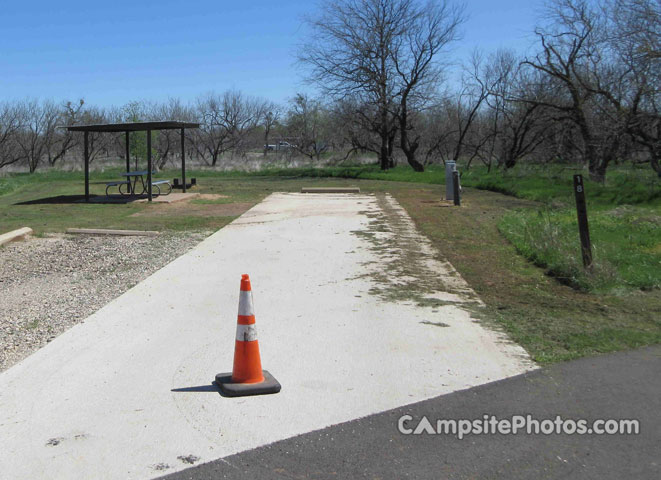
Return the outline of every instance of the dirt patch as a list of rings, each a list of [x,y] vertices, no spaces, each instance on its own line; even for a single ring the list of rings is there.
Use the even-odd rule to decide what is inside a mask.
[[[167,204],[152,206],[140,212],[132,214],[131,217],[148,217],[171,216],[191,216],[214,217],[228,217],[240,216],[255,204],[248,202],[242,203],[214,204],[195,204],[188,202],[178,202],[180,203]],[[221,195],[204,195],[207,197],[221,198]]]

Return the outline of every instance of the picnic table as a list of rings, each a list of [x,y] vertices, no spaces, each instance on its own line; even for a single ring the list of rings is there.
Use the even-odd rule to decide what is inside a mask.
[[[149,171],[143,171],[123,172],[120,175],[124,176],[128,179],[118,181],[108,182],[106,185],[106,195],[108,195],[111,187],[117,186],[120,194],[123,195],[142,195],[148,192],[148,185],[144,177],[149,175]],[[155,180],[151,182],[152,188],[155,187],[156,191],[154,195],[161,195],[161,186],[167,189],[164,195],[168,195],[173,190],[168,180]],[[142,188],[141,192],[136,194],[138,186],[139,181]]]

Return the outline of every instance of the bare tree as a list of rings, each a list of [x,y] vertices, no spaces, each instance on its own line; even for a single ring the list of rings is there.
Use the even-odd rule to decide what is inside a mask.
[[[547,120],[538,101],[528,101],[524,100],[542,100],[546,93],[546,85],[540,73],[534,70],[522,68],[519,61],[512,51],[501,50],[493,54],[481,70],[475,70],[475,81],[481,84],[488,93],[485,99],[486,110],[483,114],[484,133],[480,136],[482,140],[478,147],[478,154],[489,167],[494,159],[499,167],[510,168],[514,167],[518,160],[534,152],[544,140]]]
[[[608,58],[604,20],[587,0],[552,0],[547,16],[553,22],[548,28],[537,28],[536,33],[541,45],[541,51],[535,57],[526,59],[523,63],[547,75],[555,89],[553,97],[546,100],[534,99],[530,101],[556,111],[558,121],[568,120],[575,124],[581,136],[583,155],[592,179],[603,183],[608,165],[618,155],[626,122],[621,116],[622,111],[610,111],[614,114],[607,123],[602,121],[606,112],[599,104],[598,92],[606,92],[605,83],[609,83]]]
[[[102,154],[112,150],[113,146],[117,146],[117,150],[123,154],[124,150],[124,135],[99,132],[89,132],[88,139],[88,151],[90,164]],[[87,106],[82,111],[79,118],[81,124],[100,124],[123,121],[125,113],[119,109],[106,110],[96,106]],[[79,137],[76,144],[73,148],[79,151],[79,158],[83,158],[81,134],[77,132],[73,133]]]
[[[310,68],[309,80],[317,84],[323,92],[337,100],[352,97],[357,105],[371,107],[354,112],[358,114],[373,113],[374,117],[363,122],[364,126],[369,127],[381,139],[378,152],[381,169],[388,169],[392,164],[392,151],[389,140],[397,129],[395,113],[397,103],[395,98],[398,90],[395,84],[396,73],[392,61],[392,49],[396,41],[402,38],[405,33],[412,4],[412,0],[339,0],[323,3],[321,16],[308,20],[314,35],[299,53],[299,61]]]
[[[250,134],[259,126],[267,112],[269,106],[268,102],[257,98],[246,96],[238,91],[233,90],[223,93],[223,108],[222,127],[229,133],[230,145],[232,151],[244,155],[247,147],[246,140]]]
[[[463,74],[460,90],[446,95],[430,110],[431,117],[429,121],[432,125],[428,129],[428,142],[426,155],[428,159],[433,155],[439,155],[444,161],[461,159],[467,149],[471,150],[467,162],[467,167],[477,155],[477,146],[473,145],[469,148],[469,134],[479,116],[480,111],[489,93],[487,86],[482,82],[476,81],[482,59],[476,51],[473,56],[471,66]]]
[[[438,56],[452,43],[458,39],[458,28],[464,20],[462,9],[443,1],[439,3],[429,2],[421,8],[413,4],[405,13],[409,15],[401,37],[395,40],[390,52],[398,78],[398,92],[399,108],[398,113],[400,137],[400,146],[412,168],[417,171],[424,171],[423,164],[417,161],[415,156],[421,140],[419,135],[415,135],[411,119],[411,111],[419,111],[430,101],[434,89],[440,80],[443,69],[446,65],[438,61]]]
[[[321,154],[328,149],[328,143],[325,133],[326,127],[328,120],[326,112],[319,100],[312,99],[307,95],[298,93],[291,101],[291,107],[288,113],[287,124],[287,128],[290,135],[294,137],[296,142],[294,147],[297,151],[311,159],[315,158],[319,160]]]
[[[222,154],[228,151],[238,151],[243,154],[246,148],[245,141],[249,133],[253,132],[259,125],[267,111],[268,103],[259,99],[244,96],[240,91],[227,91],[221,96],[214,93],[210,93],[197,99],[196,110],[200,124],[200,128],[194,131],[191,138],[198,154],[209,165],[207,158],[211,160],[210,165],[215,166]]]
[[[627,131],[634,141],[644,147],[649,153],[650,165],[661,178],[661,106],[659,97],[661,80],[661,3],[657,0],[613,0],[605,4],[604,13],[610,20],[610,30],[609,39],[617,56],[618,74],[615,92],[602,88],[596,92],[605,97],[613,108],[626,111],[628,115]]]
[[[0,168],[4,166],[23,161],[26,159],[24,152],[19,146],[16,140],[21,127],[22,118],[21,117],[21,109],[15,104],[4,103],[0,105]]]
[[[230,141],[229,133],[223,126],[223,105],[222,98],[214,93],[210,93],[198,98],[196,102],[196,112],[201,128],[190,131],[192,144],[195,148],[197,154],[207,165],[215,166],[222,153],[229,149]]]
[[[633,48],[634,56],[643,57],[648,60],[661,58],[661,2],[657,0],[608,0],[603,7],[603,13],[612,20],[615,29],[611,38],[619,42],[624,42]]]
[[[358,95],[335,100],[334,105],[335,115],[340,119],[341,127],[342,143],[348,143],[351,147],[347,154],[347,158],[353,153],[358,151],[375,153],[382,168],[384,168],[383,156],[384,148],[383,143],[385,134],[386,168],[390,168],[394,163],[393,157],[399,124],[394,116],[392,120],[387,122],[386,129],[383,129],[382,118],[379,114],[379,106],[369,102],[363,102]]]
[[[47,155],[49,146],[52,140],[57,125],[58,113],[58,109],[54,103],[50,101],[27,100],[18,104],[20,123],[20,128],[16,135],[16,141],[21,152],[27,163],[30,173],[33,173],[39,166],[43,158]]]
[[[157,154],[155,162],[158,169],[162,169],[166,166],[167,162],[180,152],[181,144],[181,136],[179,130],[161,130],[156,140],[152,144],[154,152]],[[194,113],[177,98],[170,98],[166,103],[154,104],[149,107],[148,118],[154,121],[171,120],[186,121],[190,121],[194,119]]]
[[[69,131],[66,127],[72,126],[80,123],[83,107],[85,102],[82,98],[75,104],[68,101],[60,108],[56,128],[50,141],[47,145],[47,153],[50,166],[54,166],[56,162],[64,157],[68,151],[77,146],[80,142],[79,135]]]
[[[266,157],[269,147],[269,137],[272,130],[279,122],[282,111],[280,106],[272,102],[267,102],[264,106],[265,113],[262,117],[262,124],[264,135],[263,155]]]

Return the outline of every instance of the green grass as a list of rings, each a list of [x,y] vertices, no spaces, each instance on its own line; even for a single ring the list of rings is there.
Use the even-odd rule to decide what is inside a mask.
[[[45,173],[14,175],[0,178],[0,222],[3,232],[26,226],[31,227],[37,235],[52,232],[62,232],[68,227],[85,228],[118,228],[146,230],[170,230],[174,231],[216,229],[230,222],[231,218],[214,217],[212,218],[179,216],[139,216],[153,207],[145,204],[87,204],[70,201],[65,198],[84,194],[84,176],[80,173],[50,171]],[[104,180],[118,178],[118,170],[103,173],[93,172],[91,177],[90,193],[103,195],[105,188]]]
[[[487,173],[484,168],[472,169],[462,177],[465,183],[484,189],[500,192],[544,203],[540,207],[507,213],[499,224],[499,230],[517,249],[519,253],[557,279],[581,290],[625,292],[632,289],[649,289],[661,287],[661,181],[650,168],[612,168],[605,184],[594,183],[585,176],[586,193],[590,231],[595,263],[590,271],[583,268],[579,245],[576,215],[573,194],[573,174],[581,171],[576,169],[552,167],[546,168],[519,167],[510,171]]]
[[[608,171],[606,183],[602,184],[590,180],[586,172],[581,168],[550,166],[519,166],[506,171],[493,169],[490,173],[483,167],[474,167],[462,173],[462,184],[480,189],[494,191],[530,200],[561,205],[574,205],[573,190],[573,174],[580,174],[584,176],[585,188],[588,207],[599,205],[636,205],[640,204],[661,206],[661,180],[649,166],[628,167],[613,167]]]
[[[334,178],[407,182],[437,184],[444,182],[444,175],[442,167],[432,166],[422,173],[414,172],[411,168],[402,166],[382,172],[377,165],[366,165],[356,166],[348,165],[346,166],[282,168],[266,168],[256,172],[219,171],[199,170],[189,172],[189,176],[193,177],[197,176],[223,178],[256,178],[275,177],[291,179],[302,178]]]
[[[51,232],[62,232],[70,227],[85,228],[107,228],[172,231],[191,230],[215,230],[230,222],[236,215],[186,215],[185,210],[167,215],[151,215],[149,211],[160,207],[146,203],[112,204],[77,203],[65,197],[78,196],[84,194],[84,175],[79,172],[48,171],[31,174],[8,175],[0,178],[0,231],[5,232],[25,226],[31,227],[38,235]],[[193,201],[193,205],[243,204],[246,209],[255,204],[274,191],[298,191],[305,185],[331,186],[336,185],[346,186],[356,184],[351,180],[332,178],[288,178],[276,176],[253,175],[235,172],[190,171],[188,177],[195,177],[202,181],[196,192],[223,195],[227,197],[210,200],[201,199]],[[119,178],[120,168],[90,173],[90,194],[103,195],[105,191],[105,181]],[[180,175],[180,171],[165,171],[158,174],[158,178],[172,178]]]
[[[511,212],[505,215],[499,225],[499,230],[516,248],[518,252],[559,280],[579,289],[597,291],[626,291],[632,289],[649,289],[661,287],[661,216],[653,210],[630,206],[595,210],[590,215],[590,232],[593,249],[594,265],[590,270],[583,268],[579,244],[577,239],[576,212],[569,209],[556,210],[548,208]]]

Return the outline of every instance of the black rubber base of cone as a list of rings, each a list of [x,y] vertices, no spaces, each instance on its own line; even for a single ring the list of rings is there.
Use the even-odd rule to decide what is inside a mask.
[[[259,383],[253,383],[249,384],[243,383],[232,383],[232,372],[216,374],[215,382],[220,388],[221,392],[228,397],[232,397],[256,395],[272,394],[280,392],[281,386],[279,382],[267,371],[263,370],[264,381]]]

